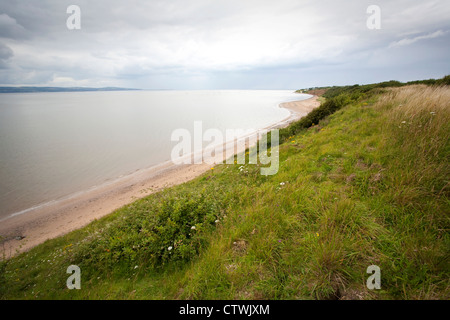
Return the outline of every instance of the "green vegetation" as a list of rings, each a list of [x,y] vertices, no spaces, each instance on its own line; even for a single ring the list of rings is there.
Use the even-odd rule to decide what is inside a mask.
[[[427,86],[422,84],[392,87],[381,85],[336,88],[325,93],[326,100],[319,108],[281,132],[280,171],[272,176],[261,176],[259,165],[219,165],[193,181],[168,189],[139,200],[84,228],[57,239],[51,240],[27,252],[0,263],[0,298],[5,299],[449,299],[449,226],[450,88],[446,86]],[[81,290],[66,289],[67,267],[73,263],[81,268]],[[381,268],[381,290],[366,289],[367,267],[374,264]]]
[[[356,84],[351,86],[344,86],[322,87],[315,87],[297,90],[296,92],[301,93],[308,93],[315,94],[329,98],[334,97],[342,93],[366,93],[374,89],[380,88],[395,87],[399,87],[416,84],[422,84],[432,86],[439,86],[450,85],[450,74],[440,79],[431,79],[423,80],[411,81],[404,83],[395,80],[387,81],[379,83],[364,85],[360,85]]]

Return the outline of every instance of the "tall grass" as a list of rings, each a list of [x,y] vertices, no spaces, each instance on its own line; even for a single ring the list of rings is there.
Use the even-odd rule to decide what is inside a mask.
[[[415,85],[401,88],[390,89],[378,99],[373,108],[380,111],[383,121],[381,135],[385,141],[385,146],[382,162],[387,170],[381,172],[385,185],[392,186],[385,196],[386,201],[394,206],[395,216],[385,218],[386,223],[396,230],[396,234],[391,234],[389,242],[396,243],[395,256],[391,254],[391,259],[398,261],[398,266],[387,269],[392,272],[398,272],[401,267],[403,278],[396,278],[391,285],[397,288],[398,292],[405,298],[437,298],[432,288],[436,285],[429,282],[438,274],[446,274],[448,278],[443,278],[441,284],[446,290],[448,298],[449,281],[448,275],[449,269],[450,245],[448,233],[450,225],[449,191],[450,173],[450,90],[448,86],[431,87],[423,85]],[[420,283],[422,288],[410,289]]]
[[[391,89],[385,94],[380,97],[374,108],[385,111],[384,115],[386,122],[383,128],[385,136],[393,137],[395,144],[393,149],[398,162],[403,163],[415,170],[406,170],[396,177],[398,184],[402,186],[402,194],[410,186],[418,187],[417,194],[440,197],[449,196],[450,160],[449,156],[450,126],[450,91],[448,87],[429,87],[422,85],[417,85],[398,89]]]

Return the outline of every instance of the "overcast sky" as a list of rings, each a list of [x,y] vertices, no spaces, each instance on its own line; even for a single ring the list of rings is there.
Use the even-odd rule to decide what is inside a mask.
[[[0,0],[0,85],[90,86],[95,87],[114,86],[150,89],[296,89],[313,86],[360,84],[394,79],[404,81],[442,77],[450,72],[450,0],[340,0],[270,0],[166,0],[90,1],[64,0],[42,1]],[[73,4],[81,9],[81,30],[69,30],[66,24],[68,18],[67,7]],[[381,10],[381,29],[369,29],[366,22],[371,15],[366,9],[371,5],[378,5]]]

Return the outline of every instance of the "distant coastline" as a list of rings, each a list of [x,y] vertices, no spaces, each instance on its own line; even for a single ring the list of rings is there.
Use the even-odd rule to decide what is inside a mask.
[[[75,92],[98,91],[123,91],[138,90],[142,90],[140,89],[131,88],[109,87],[98,88],[86,87],[47,87],[25,86],[13,87],[9,86],[0,87],[0,93],[22,93],[45,92]]]

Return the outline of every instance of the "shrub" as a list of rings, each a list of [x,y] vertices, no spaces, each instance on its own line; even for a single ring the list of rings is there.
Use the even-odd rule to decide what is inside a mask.
[[[445,85],[450,85],[450,75],[448,75],[442,78],[443,79],[436,80],[435,84],[440,86]]]
[[[216,226],[215,222],[220,216],[221,209],[219,200],[212,197],[206,191],[200,192],[186,191],[166,193],[136,203],[132,206],[121,210],[122,218],[116,219],[104,229],[98,230],[84,241],[75,246],[71,259],[73,263],[80,265],[87,264],[105,267],[110,269],[117,263],[132,265],[139,263],[156,267],[171,261],[188,261],[199,252],[200,248],[206,244],[205,234]]]

